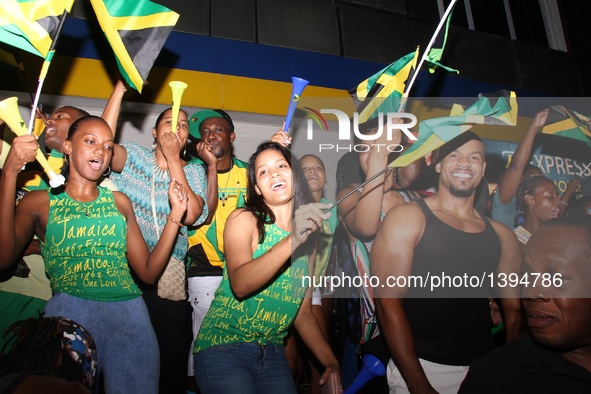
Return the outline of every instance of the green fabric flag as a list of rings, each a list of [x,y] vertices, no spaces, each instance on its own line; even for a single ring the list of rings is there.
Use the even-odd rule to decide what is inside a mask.
[[[147,0],[124,1],[120,0],[90,0],[100,25],[113,50],[121,73],[129,85],[141,93],[143,85],[153,65],[172,29],[178,20],[179,15],[165,7]]]
[[[417,64],[418,56],[418,49],[414,52],[406,55],[365,80],[348,92],[352,97],[358,112],[358,122],[360,130],[366,130],[371,128],[377,126],[378,117],[379,113],[398,112],[401,99],[405,91],[406,85],[415,69]]]
[[[428,69],[430,73],[434,73],[439,66],[449,72],[454,72],[459,74],[459,71],[444,65],[439,62],[442,57],[446,43],[451,19],[454,11],[451,11],[447,18],[444,33],[438,35],[433,44],[426,59],[428,65]]]
[[[0,8],[0,41],[12,46],[44,58],[46,57],[57,32],[60,19],[65,11],[69,12],[74,0],[2,0],[2,5]]]
[[[451,111],[450,116],[430,119],[420,122],[417,140],[397,158],[389,164],[389,167],[403,167],[428,154],[474,126],[475,124],[504,125],[514,126],[516,124],[518,107],[515,92],[499,91],[489,95],[481,94],[476,102],[467,108],[454,104]]]
[[[547,134],[570,138],[586,143],[591,149],[591,120],[589,117],[563,106],[550,106],[546,124],[542,129],[542,133]]]

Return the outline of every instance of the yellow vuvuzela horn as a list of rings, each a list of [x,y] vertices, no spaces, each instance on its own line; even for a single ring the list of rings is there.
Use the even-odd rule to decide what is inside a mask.
[[[29,134],[24,121],[19,112],[17,103],[19,99],[16,97],[10,97],[0,102],[0,117],[10,128],[14,133],[20,136]],[[54,188],[64,184],[65,178],[61,175],[56,174],[50,166],[41,150],[38,147],[36,154],[36,160],[39,162],[50,179],[49,185]]]
[[[172,91],[172,132],[176,134],[179,112],[180,112],[181,98],[184,91],[188,85],[181,81],[170,81],[169,85]]]

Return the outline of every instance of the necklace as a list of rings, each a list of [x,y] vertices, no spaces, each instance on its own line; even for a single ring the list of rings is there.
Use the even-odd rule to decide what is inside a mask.
[[[92,209],[98,200],[100,196],[100,192],[99,195],[94,201],[90,202],[84,202],[78,201],[71,197],[70,198],[75,202],[77,207],[76,211],[79,212],[83,212],[86,218],[91,216]]]
[[[225,207],[225,204],[229,197],[226,193],[228,185],[229,180],[231,176],[231,172],[233,167],[233,162],[227,174],[226,182],[225,186],[223,190],[220,188],[218,181],[219,200],[222,202],[222,206]]]
[[[223,190],[219,187],[219,183],[218,185],[219,195],[219,199],[222,203],[222,206],[225,207],[225,204],[228,199],[228,197],[226,194],[228,183],[230,176],[230,174],[228,174],[226,182],[226,184]]]
[[[83,205],[85,209],[85,216],[88,217],[90,216],[90,212],[96,202],[96,200],[89,205],[83,204]]]
[[[166,170],[160,167],[157,161],[155,151],[152,159],[153,165],[153,174],[154,174],[156,178],[163,179],[167,179],[169,175],[168,170]]]

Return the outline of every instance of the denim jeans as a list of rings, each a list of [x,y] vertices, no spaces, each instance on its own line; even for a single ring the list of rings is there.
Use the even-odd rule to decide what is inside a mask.
[[[63,293],[57,293],[49,300],[45,309],[45,316],[59,316],[66,317],[80,324],[93,334],[97,348],[98,362],[98,368],[104,375],[105,392],[110,394],[117,393],[125,394],[134,393],[158,393],[159,359],[159,350],[157,340],[150,321],[147,309],[141,296],[128,301],[114,302],[105,302],[85,300]],[[98,382],[98,376],[96,376],[93,392],[97,392]]]
[[[256,343],[247,343],[239,342],[226,345],[213,346],[194,354],[195,376],[201,394],[220,394],[241,392],[241,394],[278,393],[296,394],[295,384],[286,360],[284,347],[268,344],[263,346]]]

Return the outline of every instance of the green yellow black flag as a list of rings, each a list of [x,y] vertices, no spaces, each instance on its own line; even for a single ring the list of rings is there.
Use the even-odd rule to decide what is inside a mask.
[[[542,133],[575,139],[584,142],[591,148],[591,120],[589,117],[563,106],[552,106],[549,110],[548,117],[546,121],[546,126],[543,127]]]
[[[489,95],[481,94],[477,101],[466,109],[456,103],[452,108],[450,116],[430,119],[421,122],[419,126],[418,139],[396,159],[390,163],[388,167],[403,167],[428,154],[471,128],[476,124],[503,125],[512,126],[516,124],[518,107],[515,91],[500,91]]]
[[[367,129],[377,125],[377,121],[379,113],[398,112],[402,96],[405,92],[406,85],[417,64],[419,50],[417,49],[414,53],[409,53],[363,81],[355,88],[349,91],[357,108],[358,116],[358,122],[360,129]]]
[[[179,15],[165,7],[147,0],[124,1],[120,0],[90,0],[100,25],[115,54],[115,57],[122,75],[130,86],[141,93],[142,87],[155,61],[171,31],[178,19]]]
[[[44,58],[46,57],[57,32],[60,20],[65,11],[69,12],[73,1],[71,0],[2,0],[2,4],[0,8],[0,41],[31,53]]]

